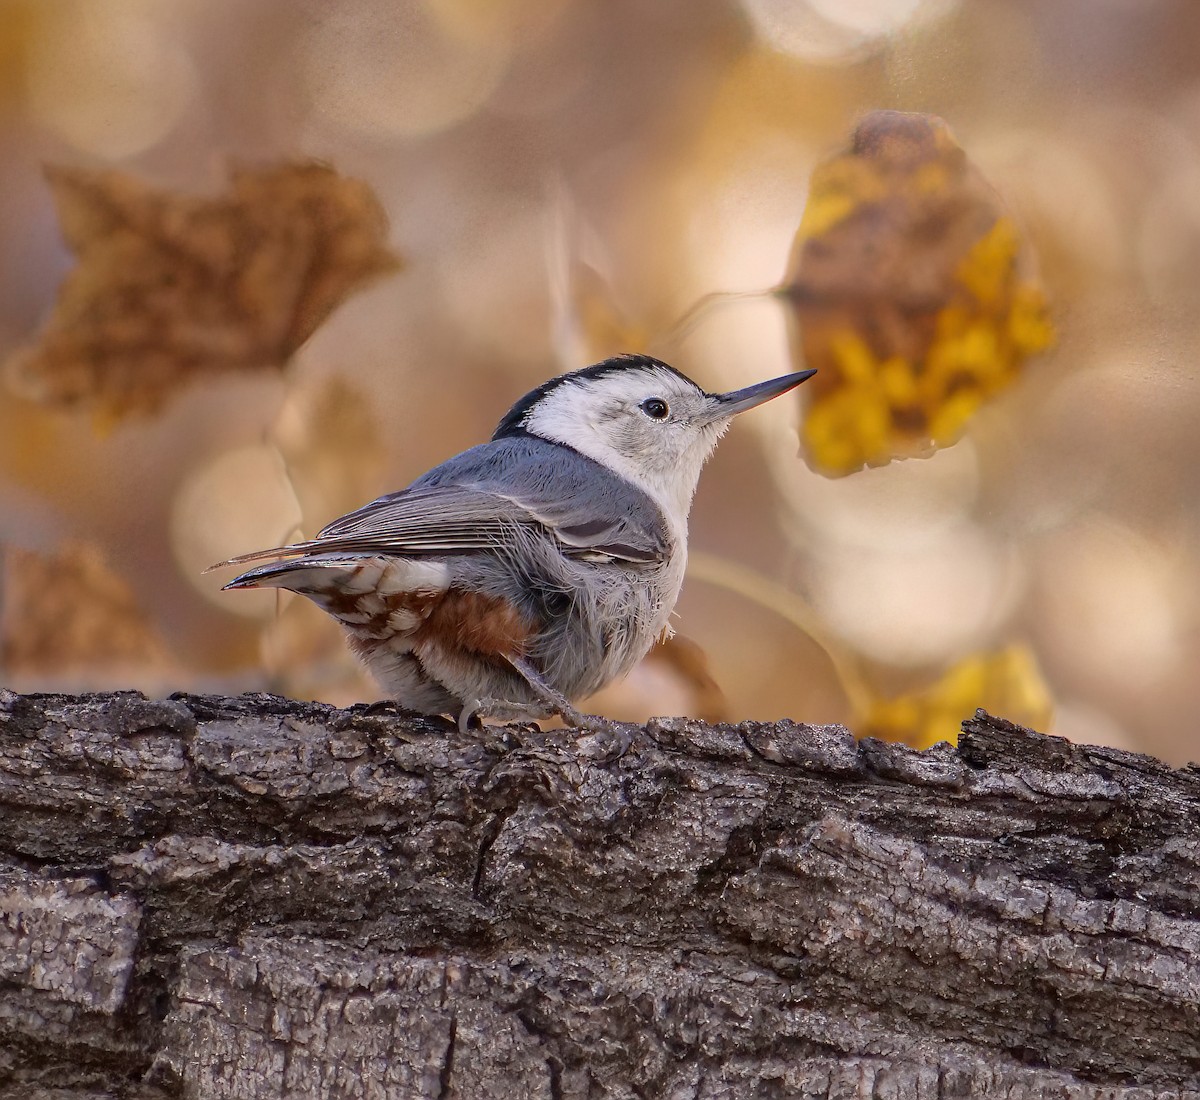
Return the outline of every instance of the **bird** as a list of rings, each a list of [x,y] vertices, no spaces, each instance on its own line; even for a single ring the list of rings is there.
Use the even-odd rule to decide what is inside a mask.
[[[342,624],[351,645],[389,697],[408,712],[454,717],[464,732],[484,719],[531,720],[557,715],[570,725],[593,728],[573,704],[627,673],[669,628],[686,569],[689,512],[702,467],[736,415],[792,390],[816,372],[810,368],[726,393],[708,393],[675,367],[645,355],[625,354],[551,378],[519,399],[504,415],[490,440],[452,457],[401,489],[334,520],[311,539],[229,558],[212,569],[273,559],[238,574],[223,589],[282,588],[307,597]]]

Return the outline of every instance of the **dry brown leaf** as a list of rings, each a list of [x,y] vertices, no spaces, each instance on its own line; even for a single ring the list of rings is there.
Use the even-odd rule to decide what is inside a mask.
[[[147,621],[127,584],[109,569],[97,547],[86,543],[68,542],[51,555],[5,546],[0,577],[3,604],[0,608],[0,666],[7,672],[53,677],[82,668],[143,668],[164,664],[166,651],[160,637]]]
[[[1044,293],[1031,274],[1029,250],[992,188],[959,147],[946,124],[934,116],[880,110],[865,117],[856,130],[849,150],[821,164],[815,172],[786,282],[778,291],[793,309],[802,361],[819,372],[804,389],[808,405],[803,434],[811,464],[834,476],[955,442],[979,405],[1014,381],[1026,359],[1054,341]]]
[[[56,308],[36,343],[19,350],[7,363],[7,377],[25,394],[52,404],[87,404],[108,417],[154,410],[178,387],[204,375],[233,370],[279,369],[346,296],[372,278],[397,269],[400,262],[386,245],[386,215],[369,187],[322,164],[304,163],[234,171],[230,192],[213,200],[160,191],[127,174],[58,167],[47,170],[67,243],[80,259],[61,287]]]

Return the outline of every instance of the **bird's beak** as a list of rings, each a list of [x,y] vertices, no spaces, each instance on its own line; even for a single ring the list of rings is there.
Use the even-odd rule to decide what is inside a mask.
[[[712,395],[709,412],[705,419],[706,423],[726,419],[766,402],[791,390],[815,374],[814,368],[758,383],[742,389],[723,394]]]

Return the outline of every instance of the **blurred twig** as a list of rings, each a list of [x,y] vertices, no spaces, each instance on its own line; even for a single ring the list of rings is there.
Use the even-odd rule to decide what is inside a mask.
[[[703,295],[684,311],[666,331],[651,341],[650,350],[662,355],[679,346],[691,335],[710,312],[718,306],[771,297],[777,295],[777,287],[751,291],[715,291]]]
[[[734,593],[779,616],[805,634],[825,652],[832,665],[853,712],[858,715],[868,713],[872,703],[872,694],[858,666],[857,658],[826,631],[812,607],[798,594],[775,581],[748,567],[713,554],[694,550],[689,552],[688,573],[690,577]]]

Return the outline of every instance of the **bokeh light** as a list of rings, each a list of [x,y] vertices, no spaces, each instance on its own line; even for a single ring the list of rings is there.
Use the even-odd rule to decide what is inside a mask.
[[[1047,539],[1038,568],[1041,601],[1046,613],[1041,624],[1062,664],[1096,691],[1117,681],[1127,690],[1144,691],[1155,688],[1171,675],[1180,656],[1180,642],[1186,616],[1194,614],[1195,588],[1179,554],[1170,545],[1148,539],[1127,527],[1101,517],[1087,517]]]
[[[429,3],[394,4],[385,0],[329,7],[314,23],[305,43],[303,64],[312,101],[318,113],[339,126],[377,140],[419,136],[439,132],[470,116],[482,106],[505,72],[510,46],[503,36],[486,33],[467,20],[446,18],[444,7]]]
[[[238,614],[261,618],[271,616],[276,603],[276,593],[266,591],[246,593],[250,598],[230,606],[218,588],[234,574],[228,568],[215,575],[205,570],[229,556],[288,542],[301,522],[301,512],[278,450],[267,444],[226,451],[193,473],[178,490],[171,519],[172,543],[181,572],[205,597]]]
[[[179,121],[197,93],[198,78],[190,52],[180,34],[179,13],[152,0],[119,0],[101,5],[82,0],[67,0],[43,6],[32,43],[27,68],[27,91],[32,117],[83,153],[120,159],[140,153],[163,139]]]
[[[941,538],[948,527],[965,521],[975,503],[981,478],[977,452],[969,439],[922,460],[910,459],[864,470],[855,478],[831,480],[806,470],[799,472],[782,449],[776,451],[773,469],[782,499],[790,508],[796,542],[815,536],[828,543],[833,553],[840,547],[874,547],[882,544],[892,548],[919,549]]]
[[[944,528],[940,537],[931,536],[920,547],[891,543],[887,526],[879,527],[877,542],[869,547],[844,547],[821,554],[812,570],[811,593],[815,609],[836,634],[867,656],[900,668],[928,665],[980,647],[1013,609],[1022,592],[1023,570],[1011,550],[974,524],[962,523]]]
[[[910,23],[943,16],[956,6],[957,0],[741,0],[757,32],[774,48],[809,62],[844,62],[856,59],[871,50],[882,48],[888,36],[903,30]]]

